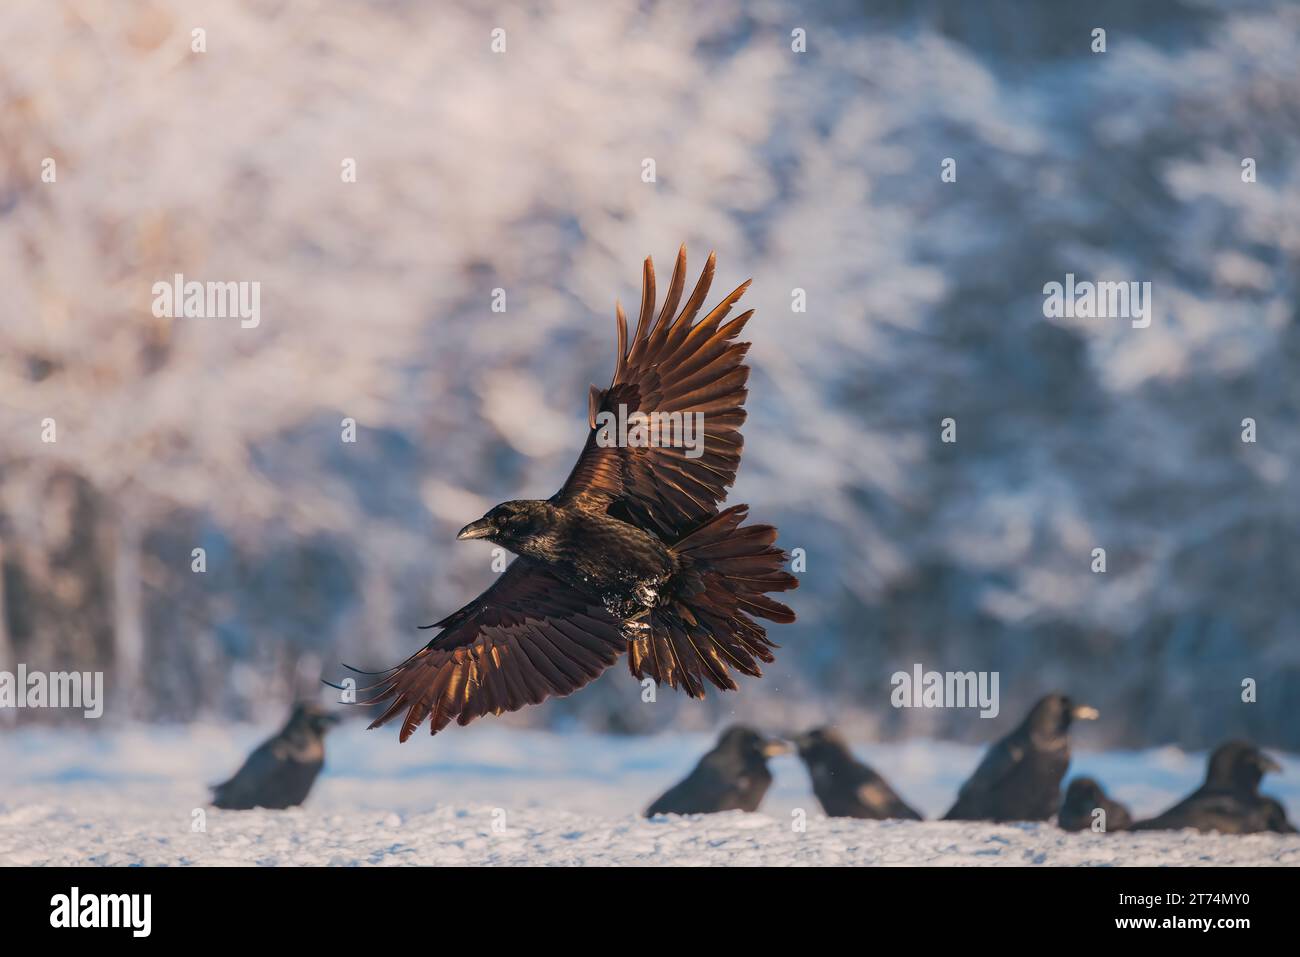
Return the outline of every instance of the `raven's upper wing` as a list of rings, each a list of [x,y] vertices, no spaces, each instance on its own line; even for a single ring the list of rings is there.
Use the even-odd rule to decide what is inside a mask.
[[[1264,797],[1264,815],[1265,819],[1264,826],[1269,830],[1279,833],[1300,833],[1287,817],[1286,809],[1277,799]]]
[[[619,623],[603,608],[556,578],[540,564],[521,557],[515,560],[492,586],[466,606],[437,624],[443,630],[420,651],[381,677],[360,703],[391,702],[370,728],[381,726],[405,709],[400,737],[403,742],[431,714],[431,733],[435,734],[455,718],[461,726],[484,714],[516,710],[550,697],[567,695],[590,682],[614,662],[627,645]]]
[[[645,816],[650,817],[660,814],[686,814],[709,813],[730,809],[727,798],[734,798],[735,785],[729,778],[708,764],[707,760],[702,760],[690,774],[659,797],[645,810]]]
[[[1011,740],[1003,739],[990,748],[972,774],[959,789],[958,800],[949,813],[983,813],[983,802],[1000,787],[1025,758],[1025,747]]]
[[[1184,828],[1219,827],[1225,821],[1231,821],[1241,816],[1242,804],[1233,794],[1198,790],[1153,818],[1139,821],[1132,826],[1131,830],[1180,830]]]
[[[274,751],[275,738],[264,742],[250,754],[238,771],[228,780],[211,786],[214,806],[231,809],[252,809],[258,802],[259,796],[268,784],[273,780],[281,760]]]
[[[654,265],[648,257],[644,263],[642,304],[635,332],[629,343],[626,317],[620,305],[616,309],[618,340],[616,367],[610,387],[602,392],[593,386],[589,403],[589,437],[575,468],[552,501],[607,511],[672,543],[715,512],[735,478],[742,451],[741,435],[749,369],[743,362],[750,343],[736,341],[753,310],[722,323],[749,283],[742,284],[699,322],[694,321],[710,288],[716,262],[712,252],[698,283],[680,313],[675,313],[684,288],[686,257],[684,244],[679,252],[666,299],[656,319]],[[683,424],[697,422],[692,413],[703,414],[702,454],[691,458],[686,447],[609,445],[610,433],[598,427],[598,413],[618,415],[621,406],[629,417],[634,413],[680,413]],[[671,437],[652,428],[649,436],[666,441]]]
[[[1132,830],[1180,830],[1186,828],[1195,828],[1203,831],[1212,830],[1228,833],[1244,833],[1251,816],[1252,806],[1255,802],[1231,792],[1207,789],[1203,787],[1152,819],[1140,821],[1132,826]]]
[[[855,788],[855,795],[863,805],[888,818],[896,818],[922,820],[921,816],[901,799],[884,778],[869,769],[864,769],[867,771]]]

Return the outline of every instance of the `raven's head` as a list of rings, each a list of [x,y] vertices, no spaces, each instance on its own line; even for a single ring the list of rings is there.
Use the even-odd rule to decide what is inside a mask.
[[[737,725],[729,728],[721,735],[716,746],[709,756],[711,763],[723,762],[734,765],[737,769],[765,767],[768,758],[787,753],[791,749],[783,741],[766,737],[750,727]]]
[[[340,716],[313,702],[300,702],[295,706],[286,728],[286,732],[323,737],[327,731],[339,723]]]
[[[853,761],[852,753],[847,743],[837,730],[825,725],[797,735],[792,738],[800,756],[809,767],[824,767],[830,769],[843,766]]]
[[[1266,773],[1280,771],[1280,766],[1273,759],[1248,742],[1238,740],[1227,742],[1216,749],[1210,757],[1205,785],[1212,787],[1254,793]]]
[[[1078,777],[1071,780],[1064,799],[1063,808],[1082,814],[1086,814],[1100,805],[1107,797],[1103,788],[1095,779],[1088,777]]]
[[[1074,720],[1095,720],[1100,714],[1094,707],[1077,703],[1064,694],[1054,693],[1043,697],[1034,707],[1025,721],[1031,736],[1044,741],[1065,737]]]
[[[531,554],[537,551],[539,540],[554,527],[556,509],[549,502],[542,500],[517,500],[501,503],[490,510],[484,517],[465,526],[457,535],[457,540],[485,539],[519,554]]]

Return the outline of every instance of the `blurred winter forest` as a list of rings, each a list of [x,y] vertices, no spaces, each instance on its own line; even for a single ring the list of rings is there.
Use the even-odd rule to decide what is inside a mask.
[[[775,728],[832,718],[884,739],[926,734],[980,742],[992,732],[969,711],[892,710],[888,676],[897,669],[999,670],[1006,719],[1055,686],[1102,708],[1101,744],[1206,746],[1231,733],[1300,749],[1300,479],[1300,313],[1300,8],[1286,2],[900,3],[441,2],[337,0],[9,0],[0,18],[0,668],[106,670],[107,720],[279,719],[290,696],[312,693],[345,662],[391,666],[428,639],[415,628],[448,614],[492,581],[489,545],[453,541],[455,530],[501,499],[552,494],[584,440],[587,387],[612,373],[614,299],[635,304],[645,254],[667,271],[679,242],[689,242],[692,274],[717,249],[716,297],[752,275],[751,388],[744,463],[734,494],[808,555],[793,626],[775,629],[782,650],[765,678],[701,705],[664,692],[649,706],[620,664],[583,693],[498,720],[638,732],[744,716]],[[1065,276],[1153,283],[1153,323],[1044,319],[1042,285]],[[261,321],[154,318],[151,285],[178,272],[188,279],[261,282]],[[5,720],[52,721],[67,712],[8,712]],[[1258,702],[1241,703],[1242,679],[1258,680]],[[939,441],[943,418],[957,420],[957,442]],[[1091,571],[1095,547],[1107,549],[1106,574]],[[1106,29],[1106,52],[1092,53],[1092,28]],[[940,180],[944,158],[957,160],[957,182]],[[1256,420],[1258,442],[1241,441],[1244,418]],[[357,421],[357,442],[341,441],[343,419]]]

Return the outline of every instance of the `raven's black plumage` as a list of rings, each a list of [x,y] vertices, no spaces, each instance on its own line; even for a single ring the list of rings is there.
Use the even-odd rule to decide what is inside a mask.
[[[974,773],[961,788],[957,801],[945,816],[945,820],[1046,820],[1056,813],[1061,799],[1060,786],[1070,762],[1068,731],[1072,720],[1096,718],[1096,711],[1090,707],[1076,705],[1065,695],[1051,694],[1040,700],[1020,725],[990,749]]]
[[[1067,831],[1094,830],[1094,822],[1097,830],[1106,832],[1124,830],[1132,824],[1131,812],[1122,804],[1109,797],[1096,779],[1085,777],[1072,779],[1068,787],[1058,815],[1058,826]],[[1105,813],[1100,817],[1095,813],[1099,810]]]
[[[694,814],[738,810],[753,812],[758,808],[773,779],[767,766],[767,758],[789,750],[782,742],[765,738],[753,729],[743,726],[733,726],[724,732],[713,749],[703,756],[691,773],[652,803],[644,814],[649,817],[659,814]]]
[[[841,736],[831,728],[819,728],[794,737],[794,742],[806,767],[816,796],[828,816],[876,819],[899,819],[922,820],[922,816],[899,797],[884,778],[867,765],[858,762]]]
[[[1258,787],[1265,773],[1280,770],[1279,764],[1246,741],[1230,741],[1217,748],[1209,759],[1206,778],[1202,786],[1186,798],[1153,819],[1138,821],[1131,830],[1175,830],[1193,828],[1199,831],[1238,834],[1262,832],[1295,833],[1296,829],[1287,818],[1285,810],[1278,800],[1258,793]]]
[[[749,283],[743,284],[697,322],[714,273],[714,255],[680,311],[686,268],[684,245],[657,318],[654,269],[649,258],[644,263],[642,304],[635,330],[629,339],[626,317],[618,306],[616,369],[608,389],[591,388],[587,443],[563,488],[548,500],[506,501],[463,529],[457,538],[493,541],[519,556],[484,594],[436,625],[442,632],[408,660],[380,676],[360,701],[387,704],[372,728],[404,714],[399,738],[404,741],[427,718],[434,734],[455,719],[461,726],[484,714],[512,711],[554,695],[567,695],[594,679],[626,651],[631,672],[702,698],[706,684],[735,690],[733,671],[759,677],[759,662],[772,662],[771,643],[754,617],[790,623],[795,613],[766,594],[796,588],[770,525],[743,525],[748,506],[717,510],[735,478],[741,455],[749,343],[736,341],[753,310],[723,322]],[[703,415],[702,454],[674,444],[618,444],[601,421],[603,414],[630,415]],[[521,407],[518,417],[525,423],[531,410]]]
[[[242,810],[255,808],[282,809],[299,805],[305,800],[324,762],[324,734],[338,721],[338,717],[313,704],[298,704],[282,730],[258,747],[231,779],[213,787],[213,805],[219,808]]]

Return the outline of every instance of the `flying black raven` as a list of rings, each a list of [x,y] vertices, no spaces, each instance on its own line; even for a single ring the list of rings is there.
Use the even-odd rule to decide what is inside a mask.
[[[841,736],[831,728],[818,728],[793,738],[800,756],[806,765],[814,792],[827,816],[875,819],[899,819],[922,820],[922,816],[899,797],[884,778],[868,766],[857,761]]]
[[[956,802],[944,820],[992,820],[997,821],[1046,820],[1056,813],[1061,799],[1060,786],[1070,762],[1068,730],[1073,719],[1096,719],[1097,711],[1089,706],[1076,705],[1065,695],[1051,694],[1041,699],[1017,728],[998,742],[988,751],[972,776],[963,784]]]
[[[460,724],[571,693],[597,677],[626,650],[631,673],[702,698],[706,682],[731,691],[737,687],[731,671],[760,677],[759,662],[772,662],[771,643],[751,615],[784,624],[795,620],[794,612],[765,594],[797,587],[771,525],[744,525],[747,505],[717,510],[735,478],[741,455],[749,342],[736,341],[753,310],[723,322],[749,284],[744,283],[696,322],[715,272],[714,254],[680,311],[687,262],[683,245],[658,317],[652,260],[644,261],[641,311],[632,337],[622,306],[616,306],[617,348],[613,382],[605,389],[590,388],[587,443],[563,487],[549,499],[504,502],[461,530],[457,539],[486,539],[519,555],[480,597],[435,625],[443,630],[428,644],[363,691],[360,704],[387,703],[371,728],[404,713],[399,737],[404,742],[427,717],[434,734],[454,719]],[[673,430],[703,421],[702,443],[690,449]],[[611,417],[642,423],[641,431],[614,434]]]
[[[301,804],[308,794],[324,762],[324,734],[339,720],[338,716],[310,703],[296,705],[283,729],[256,749],[231,779],[213,787],[213,805],[224,809],[245,810],[255,808],[283,809]]]
[[[753,729],[743,726],[733,726],[724,732],[713,749],[704,755],[689,775],[658,798],[644,813],[648,818],[660,814],[688,814],[711,813],[731,810],[756,811],[773,780],[767,765],[767,758],[788,752],[789,748],[784,742],[765,738]]]
[[[1123,804],[1109,797],[1097,781],[1089,777],[1074,778],[1070,783],[1058,814],[1058,826],[1067,831],[1079,831],[1092,830],[1095,822],[1100,825],[1100,830],[1107,832],[1127,829],[1132,822],[1131,814]],[[1104,811],[1104,817],[1096,817],[1096,810]]]
[[[1284,807],[1277,800],[1258,793],[1258,787],[1265,773],[1280,770],[1278,763],[1246,741],[1229,741],[1216,749],[1210,757],[1206,777],[1202,786],[1182,801],[1152,819],[1140,821],[1133,825],[1131,830],[1176,830],[1191,828],[1204,832],[1239,834],[1262,832],[1295,833],[1297,829],[1288,821]]]

